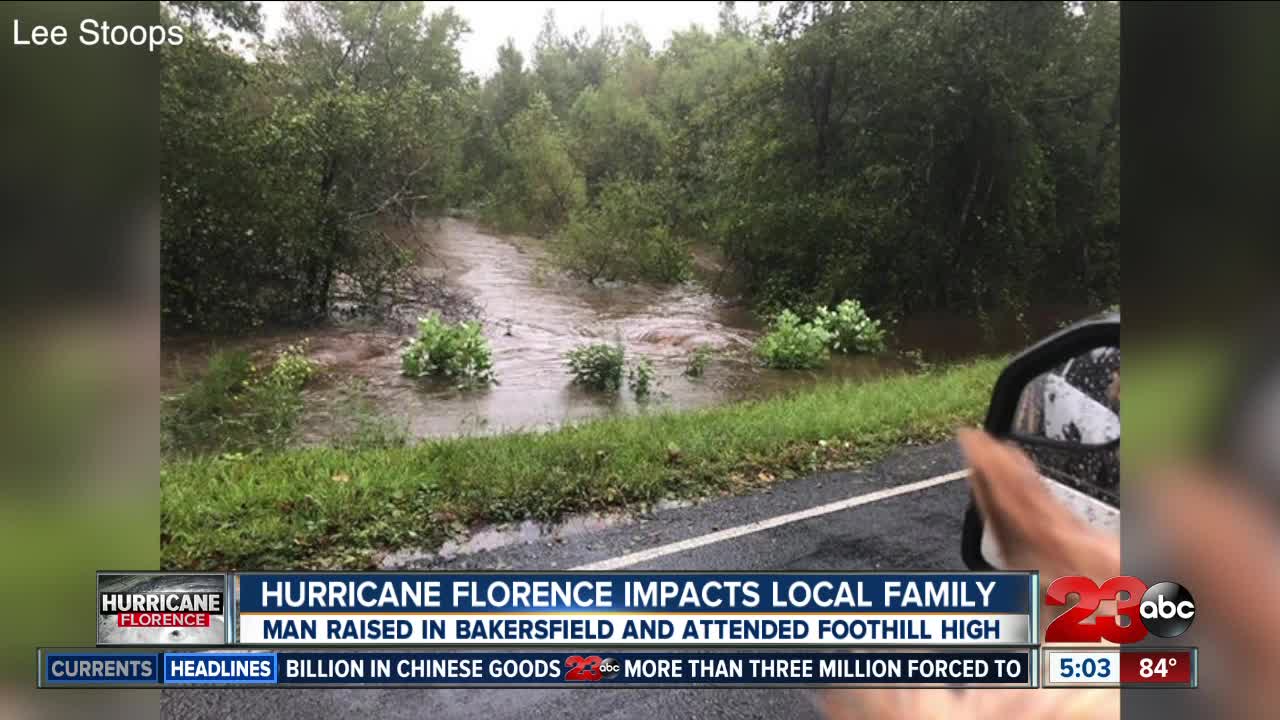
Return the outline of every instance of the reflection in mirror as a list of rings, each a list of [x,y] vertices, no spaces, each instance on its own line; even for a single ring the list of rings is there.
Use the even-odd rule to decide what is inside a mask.
[[[1120,436],[1119,401],[1120,348],[1104,347],[1091,350],[1035,378],[1023,389],[1013,423],[1014,433],[1031,439],[1038,438],[1083,445],[1103,445],[1117,441]]]
[[[1090,350],[1036,377],[1022,391],[1013,423],[1012,439],[1030,454],[1044,475],[1113,505],[1118,502],[1120,418],[1119,412],[1120,352],[1118,347],[1103,347]]]

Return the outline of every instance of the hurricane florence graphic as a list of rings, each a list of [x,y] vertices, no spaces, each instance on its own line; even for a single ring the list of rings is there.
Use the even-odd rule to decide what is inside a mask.
[[[98,577],[97,645],[225,645],[225,610],[228,598],[223,597],[219,612],[209,614],[207,625],[196,627],[122,627],[118,613],[102,612],[103,596],[111,594],[133,596],[162,596],[174,594],[226,594],[226,577],[221,574],[176,574],[162,573],[110,574],[102,573]]]

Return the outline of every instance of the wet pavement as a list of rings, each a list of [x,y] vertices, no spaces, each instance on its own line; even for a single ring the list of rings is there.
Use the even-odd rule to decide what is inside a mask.
[[[818,718],[812,690],[718,689],[659,690],[639,689],[469,690],[203,689],[162,692],[163,717],[264,719],[373,717],[386,718],[458,717],[478,719],[584,716],[594,718]],[[958,570],[965,567],[959,553],[963,514],[968,498],[966,482],[956,481],[676,553],[636,565],[635,570],[766,571],[823,571],[891,569]],[[910,482],[944,474],[963,466],[953,442],[905,449],[869,468],[812,475],[747,495],[714,498],[696,505],[663,508],[558,542],[541,535],[531,539],[511,537],[499,547],[409,561],[404,566],[435,569],[505,569],[550,570],[572,568],[648,548]]]

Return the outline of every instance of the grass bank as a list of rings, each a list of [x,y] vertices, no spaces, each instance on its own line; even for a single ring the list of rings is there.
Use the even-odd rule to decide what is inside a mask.
[[[470,524],[528,519],[553,520],[567,513],[744,489],[809,472],[872,460],[903,443],[944,439],[959,425],[978,422],[1003,360],[985,360],[917,375],[902,375],[869,383],[822,386],[790,396],[699,411],[600,420],[548,432],[437,440],[402,448],[371,450],[304,449],[230,459],[212,456],[167,463],[162,472],[162,562],[166,568],[226,569],[365,568],[381,549],[433,545]]]

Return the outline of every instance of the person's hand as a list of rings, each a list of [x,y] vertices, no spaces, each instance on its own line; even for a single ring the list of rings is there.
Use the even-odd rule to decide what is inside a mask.
[[[1118,539],[1096,530],[1083,523],[1051,495],[1042,482],[1033,462],[1021,451],[977,430],[961,430],[957,438],[972,470],[970,482],[978,508],[1001,547],[1009,569],[1040,570],[1043,577],[1055,578],[1065,575],[1086,575],[1099,583],[1120,573],[1120,551]],[[1101,720],[1120,717],[1119,691],[1110,689],[1009,690],[991,689],[954,690],[946,689],[870,689],[827,691],[818,698],[819,708],[826,718],[882,720],[909,718],[961,720],[1013,716],[1020,720],[1057,719]]]
[[[1094,529],[1081,521],[1053,497],[1042,481],[1032,460],[1018,448],[999,441],[981,430],[961,429],[957,439],[971,468],[970,483],[976,503],[987,527],[997,540],[1009,570],[1039,570],[1043,578],[1054,578],[1070,575],[1085,575],[1099,583],[1120,574],[1120,547],[1115,537]]]

